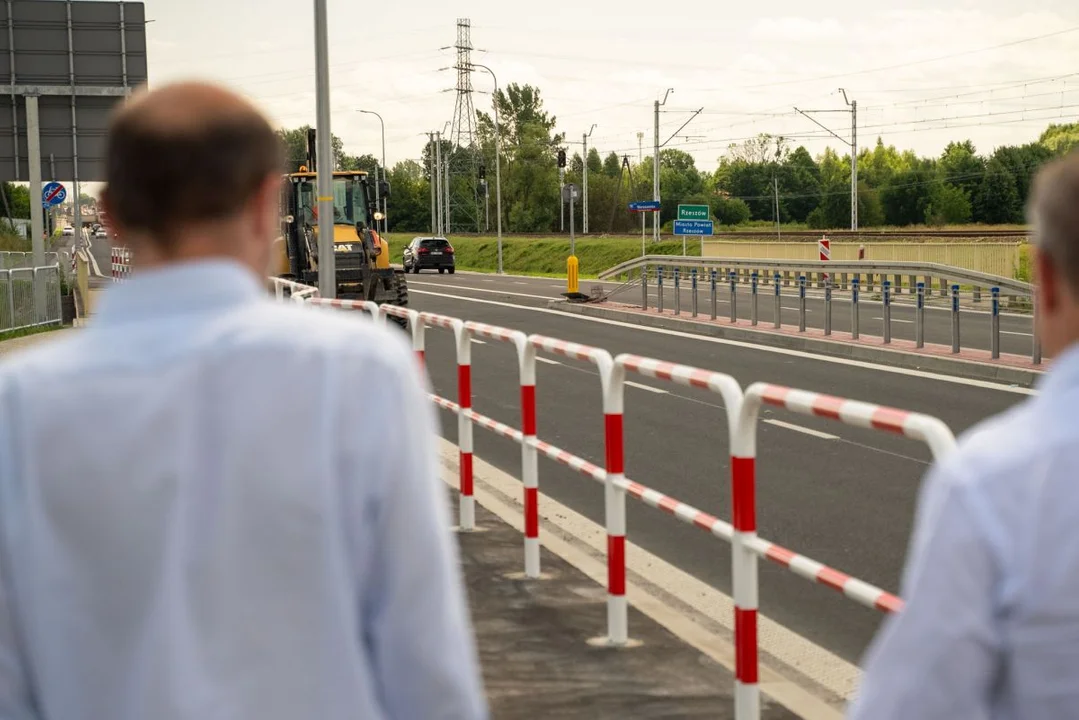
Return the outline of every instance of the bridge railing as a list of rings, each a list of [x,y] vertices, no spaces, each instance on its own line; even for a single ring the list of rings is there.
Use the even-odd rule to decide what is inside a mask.
[[[862,330],[859,307],[868,303],[880,303],[883,344],[892,344],[892,310],[906,291],[915,310],[913,322],[915,326],[915,347],[925,347],[925,312],[932,309],[939,288],[937,311],[949,311],[951,319],[951,353],[961,353],[961,326],[968,325],[960,317],[975,313],[989,336],[990,360],[1001,358],[1000,319],[1004,309],[1030,315],[1036,313],[1033,285],[1022,281],[940,264],[882,261],[838,261],[692,257],[649,255],[620,264],[600,274],[600,279],[624,278],[641,288],[640,308],[649,311],[649,290],[656,291],[655,311],[665,312],[665,289],[673,290],[673,314],[683,315],[683,292],[689,290],[691,301],[690,317],[697,318],[699,286],[703,284],[710,300],[710,319],[717,319],[717,298],[722,294],[729,298],[731,323],[740,323],[736,308],[740,291],[748,294],[751,326],[757,326],[760,297],[768,286],[775,305],[773,323],[779,329],[782,288],[792,286],[799,300],[799,332],[807,332],[806,296],[816,286],[824,303],[822,329],[825,336],[832,336],[833,294],[847,291],[851,317],[850,340],[859,340]],[[1042,351],[1036,333],[1031,332],[1030,358],[1033,365],[1042,364]],[[983,290],[989,297],[984,310],[976,310],[983,302]],[[869,296],[879,287],[879,299]]]
[[[629,354],[613,357],[604,349],[451,317],[372,303],[301,298],[302,303],[360,310],[379,320],[390,314],[408,317],[415,353],[424,359],[425,330],[433,326],[454,332],[457,379],[457,402],[432,394],[432,402],[458,416],[460,528],[464,532],[475,528],[472,426],[476,425],[522,445],[522,481],[524,496],[525,576],[539,579],[539,470],[536,460],[539,453],[604,485],[608,575],[606,644],[621,648],[629,643],[628,610],[626,602],[625,497],[631,497],[731,544],[735,650],[735,720],[759,720],[758,558],[769,560],[808,580],[831,588],[862,605],[885,613],[901,612],[903,602],[895,595],[756,535],[756,431],[760,407],[766,404],[874,430],[902,435],[927,444],[935,458],[954,448],[954,436],[944,423],[930,416],[758,382],[744,391],[734,378],[723,373]],[[626,477],[623,426],[625,384],[627,372],[713,392],[722,399],[730,452],[731,523]],[[537,438],[535,353],[545,352],[590,363],[598,369],[604,421],[604,468]],[[472,406],[471,340],[477,336],[514,345],[519,363],[521,428],[515,428],[476,412]]]

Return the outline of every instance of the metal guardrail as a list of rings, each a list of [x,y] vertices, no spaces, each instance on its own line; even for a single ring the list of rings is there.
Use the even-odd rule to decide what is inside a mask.
[[[807,290],[814,285],[822,291],[821,298],[824,302],[823,329],[826,336],[832,336],[832,311],[834,290],[848,291],[851,310],[851,341],[860,338],[860,304],[866,302],[862,295],[879,283],[883,326],[882,339],[885,346],[892,343],[892,308],[905,289],[911,297],[914,314],[916,348],[924,348],[926,305],[934,290],[934,279],[939,285],[940,309],[950,309],[952,325],[951,353],[961,353],[960,334],[961,294],[965,285],[974,305],[982,302],[982,292],[987,290],[991,359],[1000,358],[1000,317],[1003,296],[1009,297],[1011,309],[1034,311],[1033,286],[1028,283],[965,269],[929,263],[865,261],[852,262],[742,259],[649,255],[622,263],[600,274],[600,279],[627,277],[626,286],[636,283],[641,285],[641,308],[648,311],[649,283],[653,283],[657,294],[656,310],[664,312],[664,285],[674,286],[674,315],[681,315],[681,295],[685,285],[691,285],[692,317],[698,316],[697,279],[703,274],[710,291],[711,319],[716,320],[717,284],[729,281],[730,292],[731,322],[737,323],[738,286],[748,285],[752,325],[757,326],[760,286],[771,284],[775,303],[774,328],[780,328],[779,311],[783,286],[792,286],[798,297],[799,332],[806,332],[806,308]],[[1030,355],[1034,366],[1042,363],[1041,347],[1034,332]],[[691,283],[682,282],[688,274]]]
[[[0,332],[52,324],[62,323],[61,297],[61,270],[59,264],[45,267],[35,267],[0,269]]]
[[[774,272],[811,275],[840,274],[867,276],[863,289],[872,290],[874,277],[923,277],[945,282],[943,296],[947,295],[948,284],[958,284],[980,289],[998,287],[1004,295],[1031,297],[1033,286],[1029,283],[967,269],[933,263],[917,263],[898,261],[853,261],[775,260],[748,258],[706,258],[691,256],[649,255],[624,262],[599,274],[601,280],[612,279],[639,269],[652,266],[739,269],[747,272],[739,274],[748,282],[748,272],[756,269],[764,277],[771,277]],[[841,281],[832,285],[843,288],[845,284]]]

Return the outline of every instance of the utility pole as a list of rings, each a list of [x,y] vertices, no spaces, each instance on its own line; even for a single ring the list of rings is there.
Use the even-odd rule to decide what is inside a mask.
[[[335,298],[337,289],[334,244],[333,174],[334,163],[331,139],[330,112],[330,91],[327,28],[327,0],[314,0],[316,68],[316,92],[317,198],[319,212],[318,271],[320,295],[325,298]],[[81,228],[77,227],[76,232],[81,234]]]
[[[859,230],[858,207],[858,156],[857,133],[857,100],[847,100],[846,91],[840,88],[845,101],[851,109],[851,169],[852,177],[851,200],[851,229],[855,231]]]
[[[436,130],[435,135],[436,146],[435,151],[436,162],[434,180],[436,184],[437,202],[436,228],[435,235],[443,235],[444,219],[444,212],[443,208],[444,202],[443,179],[441,151],[441,133]]]
[[[473,65],[491,74],[494,85],[493,103],[495,127],[496,185],[496,209],[497,243],[498,253],[497,270],[498,274],[503,274],[503,247],[502,224],[502,202],[500,169],[501,159],[500,128],[500,122],[498,102],[499,94],[497,76],[487,65],[478,64]]]
[[[431,231],[432,235],[437,235],[436,224],[437,220],[436,215],[436,181],[435,158],[434,133],[429,132],[429,155],[428,162],[431,209],[430,207],[431,227]]]
[[[658,99],[654,105],[654,146],[653,169],[653,200],[659,202],[661,198],[660,191],[660,144],[659,135],[660,107],[665,105],[670,93],[673,92],[673,88],[668,88],[661,103]],[[653,214],[653,242],[658,244],[660,231],[661,212],[657,209]]]
[[[379,119],[381,128],[382,152],[382,179],[383,183],[387,183],[386,166],[385,135],[384,122],[382,116],[377,112],[366,110],[359,110],[360,113],[373,115]],[[383,217],[382,224],[382,230],[383,234],[388,233],[388,214],[387,197],[382,197],[381,201]],[[376,186],[378,180],[376,172]],[[381,193],[381,186],[378,191]]]
[[[816,110],[804,111],[794,106],[795,111],[801,114],[851,148],[851,230],[855,231],[859,228],[858,213],[858,170],[857,165],[858,161],[857,138],[857,101],[848,100],[846,92],[843,88],[838,89],[842,94],[850,110]],[[849,112],[851,116],[851,137],[849,141],[809,115],[811,113],[828,113],[830,112]]]
[[[639,161],[638,166],[640,167],[643,163],[643,142],[644,132],[638,132],[637,135],[639,146]],[[644,255],[645,229],[645,213],[640,213],[641,219],[642,252],[642,256]]]
[[[582,210],[583,214],[582,225],[582,235],[588,234],[589,230],[588,177],[588,140],[597,125],[593,124],[589,132],[583,135],[583,150],[584,154],[583,175],[583,199]]]

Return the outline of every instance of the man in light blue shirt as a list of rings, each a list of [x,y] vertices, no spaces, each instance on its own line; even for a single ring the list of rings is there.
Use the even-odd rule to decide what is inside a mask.
[[[1029,210],[1034,232],[1038,331],[1046,354],[1056,359],[1036,398],[968,432],[957,451],[937,465],[925,480],[903,586],[906,608],[888,621],[868,653],[862,685],[849,714],[858,720],[997,720],[1006,719],[1050,720],[1079,717],[1079,153],[1043,169],[1035,183]]]
[[[278,228],[281,148],[267,121],[243,99],[215,87],[182,83],[136,97],[115,118],[109,135],[107,209],[113,229],[133,249],[137,270],[126,284],[107,290],[91,327],[0,365],[0,719],[9,720],[298,720],[483,718],[487,715],[443,488],[437,476],[434,417],[419,369],[400,334],[351,316],[272,303],[262,278]]]

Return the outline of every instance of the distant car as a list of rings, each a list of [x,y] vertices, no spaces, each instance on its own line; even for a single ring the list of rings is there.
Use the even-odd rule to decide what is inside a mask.
[[[74,236],[74,229],[72,225],[68,225],[62,228],[61,234],[65,237]]]
[[[104,227],[99,227],[94,233],[94,237],[100,239],[105,239],[108,237],[108,233]]]
[[[403,259],[403,265],[406,272],[419,273],[421,269],[438,269],[439,273],[443,273],[447,271],[453,275],[455,271],[455,256],[453,247],[445,237],[415,237],[404,250]]]

